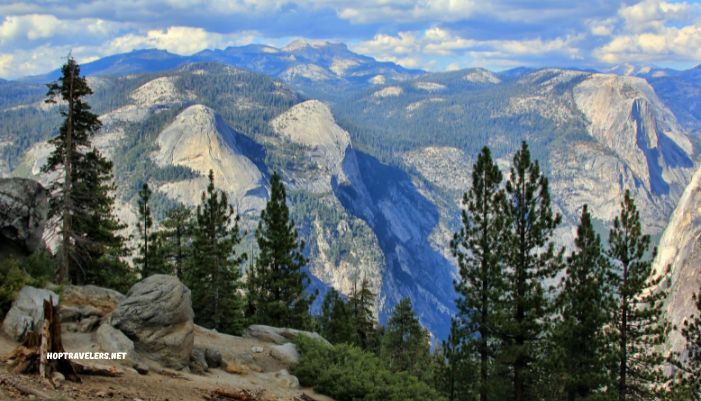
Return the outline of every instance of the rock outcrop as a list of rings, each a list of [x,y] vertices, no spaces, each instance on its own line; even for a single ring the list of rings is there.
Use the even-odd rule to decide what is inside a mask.
[[[230,202],[238,204],[242,212],[261,210],[265,205],[265,195],[263,175],[254,163],[240,151],[236,143],[235,134],[212,109],[202,105],[193,105],[181,112],[172,123],[159,134],[157,141],[160,149],[151,156],[160,167],[170,165],[187,167],[202,175],[196,178],[172,182],[163,185],[159,189],[171,197],[190,205],[198,205],[202,193],[208,184],[207,174],[213,170],[216,185],[228,194]]]
[[[134,342],[135,350],[144,356],[165,366],[177,369],[188,367],[194,343],[194,329],[190,290],[179,281],[176,277],[167,275],[153,275],[134,285],[129,291],[126,297],[112,314],[111,323],[114,327],[122,331],[130,339]]]
[[[38,330],[44,319],[43,304],[44,300],[51,300],[55,306],[59,303],[59,296],[55,293],[49,290],[32,287],[27,286],[21,289],[10,310],[5,317],[2,326],[4,332],[17,341],[21,341],[27,332]]]
[[[49,206],[49,193],[37,182],[29,179],[17,178],[0,178],[0,257],[8,254],[33,252],[43,245],[43,234]]]
[[[59,309],[62,324],[65,330],[79,332],[89,332],[94,331],[97,327],[108,314],[115,310],[118,304],[126,297],[117,291],[92,285],[85,286],[68,286],[64,288]]]
[[[696,312],[695,304],[692,299],[692,294],[699,292],[701,285],[701,168],[694,175],[681,198],[660,241],[657,257],[654,262],[655,275],[663,274],[669,267],[671,276],[671,286],[666,306],[667,315],[673,325],[681,327],[684,320]],[[682,351],[686,345],[683,338],[678,331],[674,330],[669,337],[669,343],[673,351]]]
[[[288,328],[280,328],[264,325],[251,325],[244,331],[244,337],[254,338],[262,341],[274,343],[280,345],[287,343],[301,335],[321,342],[330,345],[330,343],[320,335],[318,333]]]

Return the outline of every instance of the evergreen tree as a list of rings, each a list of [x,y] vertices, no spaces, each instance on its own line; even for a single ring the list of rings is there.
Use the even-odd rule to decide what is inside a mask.
[[[112,175],[112,163],[101,155],[92,145],[90,139],[102,124],[83,98],[92,94],[85,78],[80,76],[80,68],[72,57],[62,68],[62,74],[58,81],[49,85],[47,104],[63,100],[67,106],[60,112],[65,118],[58,135],[49,142],[55,147],[41,170],[46,173],[62,170],[62,175],[51,184],[50,217],[61,225],[60,263],[56,274],[57,282],[89,283],[106,286],[115,286],[122,290],[128,288],[134,277],[121,258],[127,255],[123,237],[117,233],[124,227],[113,214],[115,188]]]
[[[471,401],[476,399],[472,388],[477,379],[471,362],[471,358],[467,358],[463,341],[466,338],[459,328],[463,325],[459,323],[454,319],[452,319],[450,333],[448,339],[442,342],[441,346],[435,351],[435,357],[437,360],[435,371],[435,386],[445,397],[449,401]]]
[[[139,247],[139,256],[135,258],[135,262],[141,265],[141,275],[144,279],[153,273],[149,269],[149,261],[150,257],[149,252],[149,241],[152,236],[151,230],[153,223],[149,202],[152,192],[147,183],[144,183],[138,194],[139,233],[141,238],[141,243]]]
[[[552,212],[547,178],[541,173],[538,163],[531,160],[530,153],[527,145],[524,141],[520,150],[516,152],[506,187],[508,201],[505,211],[509,224],[506,234],[504,254],[508,265],[506,279],[509,284],[507,289],[506,304],[510,309],[510,318],[504,322],[500,335],[505,346],[503,354],[505,362],[510,370],[512,385],[511,400],[522,401],[536,397],[537,384],[541,377],[537,373],[544,356],[542,342],[546,329],[544,325],[548,307],[543,286],[543,280],[554,275],[561,263],[561,252],[555,252],[552,237],[553,232],[560,220],[560,216]]]
[[[430,348],[428,331],[422,327],[412,308],[411,302],[408,298],[404,298],[396,305],[388,322],[381,343],[381,358],[386,361],[389,369],[396,372],[406,372],[424,380],[429,363]]]
[[[687,320],[685,320],[681,332],[686,341],[686,355],[681,365],[682,375],[680,384],[690,399],[695,400],[701,400],[701,286],[698,293],[693,296],[696,306],[698,314],[694,314]]]
[[[487,401],[490,390],[490,367],[496,354],[494,347],[498,345],[495,336],[499,322],[504,317],[500,307],[504,300],[505,288],[501,256],[504,236],[504,230],[507,223],[504,213],[505,203],[504,193],[501,187],[502,175],[497,165],[493,162],[489,148],[484,147],[479,155],[472,174],[472,185],[469,191],[463,195],[462,228],[455,236],[451,244],[453,254],[457,257],[461,280],[455,283],[456,290],[460,297],[457,301],[459,320],[462,325],[461,329],[465,337],[465,355],[479,361],[479,379],[478,388],[480,401]]]
[[[323,300],[321,308],[320,325],[320,329],[322,336],[334,344],[341,343],[353,344],[355,337],[354,329],[350,307],[348,303],[344,301],[340,295],[335,289],[330,288]]]
[[[619,401],[652,400],[659,396],[660,387],[665,380],[661,367],[666,360],[657,349],[665,342],[669,329],[669,325],[664,316],[663,303],[666,297],[665,282],[667,274],[652,278],[652,258],[646,257],[650,242],[650,237],[642,233],[639,214],[629,191],[626,191],[622,202],[620,215],[616,217],[609,235],[610,248],[608,253],[617,271],[611,276],[616,306],[613,324],[612,343],[616,345],[617,365],[615,369],[615,385]]]
[[[578,400],[589,400],[598,397],[607,385],[607,339],[604,332],[605,326],[610,320],[609,312],[613,309],[608,284],[608,279],[610,272],[610,265],[602,249],[599,236],[595,233],[587,206],[584,204],[574,244],[575,249],[567,259],[565,276],[562,281],[557,303],[560,319],[554,331],[555,343],[558,347],[557,358],[561,366],[564,380],[564,399],[569,401]]]
[[[304,242],[298,239],[298,235],[293,222],[290,218],[284,186],[280,176],[275,172],[270,179],[271,195],[266,207],[262,212],[256,235],[259,251],[253,273],[248,276],[251,320],[256,323],[273,325],[281,327],[306,328],[310,322],[309,308],[315,296],[304,292],[311,282],[303,268],[307,262],[303,254]]]
[[[360,288],[357,287],[357,281],[354,285],[353,291],[350,296],[349,305],[350,303],[353,324],[355,331],[355,338],[356,344],[365,350],[377,350],[378,346],[378,334],[375,329],[375,320],[373,311],[375,300],[375,295],[370,288],[369,282],[365,277],[361,281]]]
[[[191,260],[185,281],[192,292],[193,307],[197,323],[205,327],[238,335],[243,328],[243,303],[239,293],[241,273],[240,267],[247,257],[245,253],[237,254],[235,248],[241,241],[237,217],[229,204],[225,193],[214,188],[214,173],[210,169],[208,190],[202,194],[202,200],[196,211]]]
[[[163,242],[163,258],[170,267],[170,269],[176,276],[182,280],[186,261],[190,255],[189,242],[192,232],[191,212],[189,208],[181,205],[166,212],[165,218],[162,222],[162,229],[159,234]]]

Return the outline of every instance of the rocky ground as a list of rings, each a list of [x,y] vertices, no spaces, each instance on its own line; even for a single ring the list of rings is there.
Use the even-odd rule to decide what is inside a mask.
[[[301,388],[297,378],[289,373],[299,356],[291,340],[300,334],[322,339],[316,334],[266,326],[250,326],[242,337],[223,334],[193,324],[188,289],[172,276],[152,276],[133,287],[126,296],[111,290],[90,286],[82,287],[68,286],[59,294],[29,287],[23,289],[5,318],[0,336],[0,400],[48,399],[53,400],[97,400],[152,401],[237,400],[286,401],[305,400],[334,401],[309,389]],[[42,321],[33,311],[49,295],[60,298],[58,309],[62,324],[62,340],[66,352],[128,352],[126,361],[94,361],[82,360],[77,362],[95,367],[110,368],[117,373],[116,377],[81,375],[81,383],[67,381],[61,376],[51,381],[35,375],[13,373],[11,355],[17,347],[25,329]],[[158,299],[148,299],[153,293]]]

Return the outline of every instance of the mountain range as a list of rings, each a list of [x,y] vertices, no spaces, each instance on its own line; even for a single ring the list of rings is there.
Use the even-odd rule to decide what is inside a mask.
[[[701,108],[698,103],[701,67],[683,71],[627,67],[605,72],[556,68],[521,68],[498,72],[477,68],[440,73],[413,70],[353,53],[344,44],[294,42],[281,49],[258,45],[204,51],[191,56],[179,56],[160,50],[143,50],[108,57],[81,66],[95,92],[89,100],[104,124],[93,142],[114,160],[120,219],[133,224],[136,191],[144,180],[153,183],[156,215],[178,202],[195,205],[206,183],[205,172],[213,169],[217,185],[227,192],[249,230],[245,246],[255,253],[250,233],[267,197],[267,179],[273,170],[283,173],[294,218],[305,242],[316,287],[323,289],[333,286],[348,295],[356,281],[367,277],[377,295],[378,316],[383,321],[401,297],[411,298],[422,322],[439,338],[446,338],[454,307],[456,268],[448,244],[458,226],[461,194],[469,188],[472,160],[481,147],[488,144],[505,171],[516,148],[526,139],[549,178],[555,209],[564,216],[557,234],[558,244],[570,246],[582,204],[587,204],[604,239],[626,189],[630,189],[639,207],[646,231],[662,241],[656,267],[671,263],[677,277],[699,277],[698,264],[689,263],[685,255],[695,255],[694,230],[701,229],[693,216],[701,127]],[[16,175],[46,179],[37,174],[50,149],[45,141],[55,133],[61,118],[55,106],[42,103],[45,85],[58,75],[54,73],[0,84],[0,175]],[[686,299],[693,285],[679,285],[671,299]],[[676,322],[688,313],[690,306],[669,308]]]

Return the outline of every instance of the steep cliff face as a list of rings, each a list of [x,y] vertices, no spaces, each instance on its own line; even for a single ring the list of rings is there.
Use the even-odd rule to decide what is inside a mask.
[[[692,300],[692,294],[698,293],[701,285],[701,169],[698,169],[683,194],[660,241],[658,249],[658,254],[654,262],[654,268],[657,275],[661,274],[669,267],[671,275],[671,286],[666,307],[668,317],[674,325],[680,327],[684,320],[697,311]],[[670,336],[669,343],[674,351],[680,351],[684,349],[685,345],[683,337],[675,329]]]

